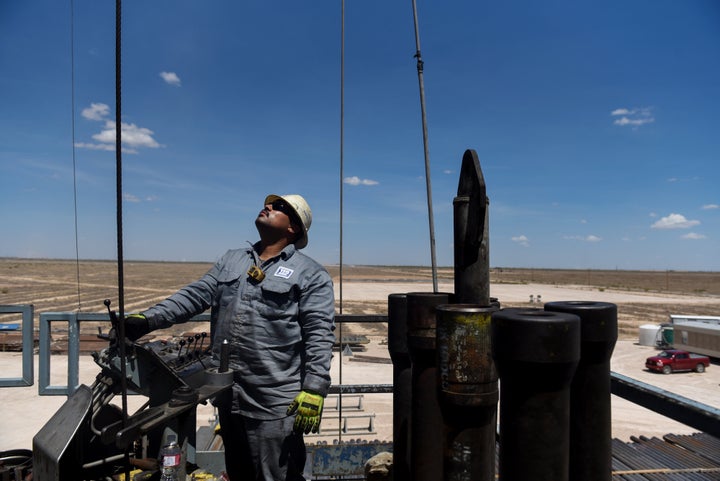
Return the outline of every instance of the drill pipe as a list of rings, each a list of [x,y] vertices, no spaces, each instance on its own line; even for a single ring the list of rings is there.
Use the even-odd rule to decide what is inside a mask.
[[[476,152],[469,148],[463,155],[457,192],[457,196],[453,199],[454,219],[454,285],[456,302],[486,306],[490,305],[489,254],[489,219],[488,210],[489,200],[486,194],[485,182]]]
[[[407,295],[403,293],[397,293],[388,295],[388,349],[393,365],[393,480],[398,481],[410,481],[409,449],[410,437],[411,388],[412,382],[410,357],[407,342]]]
[[[498,393],[497,372],[492,358],[490,332],[491,314],[499,308],[464,304],[453,304],[437,306],[437,345],[440,379],[440,398],[444,424],[444,480],[449,481],[495,481],[496,428]]]
[[[610,481],[612,477],[610,370],[610,360],[617,338],[617,306],[611,303],[575,301],[545,303],[544,307],[546,311],[563,312],[577,315],[581,321],[581,347],[580,360],[571,384],[570,425],[570,451],[569,480],[574,481]]]
[[[446,293],[407,293],[407,313],[408,345],[411,361],[412,392],[411,397],[410,464],[410,472],[412,481],[436,481],[442,479],[443,467],[443,438],[441,434],[443,427],[438,394],[438,372],[436,358],[436,321],[435,306],[449,303],[451,295]]]
[[[500,395],[500,428],[499,477],[504,481],[567,481],[569,468],[569,434],[570,384],[580,358],[580,319],[574,314],[544,311],[540,309],[504,309],[492,314],[491,335],[493,354],[502,387]]]

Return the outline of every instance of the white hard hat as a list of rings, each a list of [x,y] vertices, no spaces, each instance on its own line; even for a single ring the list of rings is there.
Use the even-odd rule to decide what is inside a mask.
[[[264,205],[272,204],[276,200],[280,199],[286,202],[294,211],[301,223],[303,234],[295,243],[296,249],[301,249],[307,246],[308,240],[308,231],[312,222],[312,213],[307,201],[301,196],[296,194],[278,195],[272,194],[265,197]]]

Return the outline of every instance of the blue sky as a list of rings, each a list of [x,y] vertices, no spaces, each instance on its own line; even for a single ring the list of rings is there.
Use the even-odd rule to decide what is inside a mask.
[[[492,266],[633,269],[720,270],[720,4],[714,0],[505,1],[417,1],[425,87],[437,259],[439,266],[453,265],[452,204],[464,149],[477,150],[490,196],[490,260]],[[124,255],[127,260],[214,261],[227,250],[258,239],[253,222],[267,193],[301,193],[309,200],[314,216],[307,253],[326,265],[340,262],[340,1],[320,0],[309,2],[165,1],[139,2],[123,1],[122,79]],[[115,7],[112,1],[75,0],[71,43],[71,2],[3,0],[0,9],[0,256],[76,258],[91,259],[116,259],[114,118],[115,114]],[[428,217],[412,1],[365,0],[345,3],[343,263],[430,265]]]

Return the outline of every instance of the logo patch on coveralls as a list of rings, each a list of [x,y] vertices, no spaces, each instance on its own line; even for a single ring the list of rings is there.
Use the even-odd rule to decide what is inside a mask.
[[[280,277],[285,279],[289,279],[292,275],[294,271],[294,270],[283,266],[279,266],[277,270],[275,271],[274,276]]]

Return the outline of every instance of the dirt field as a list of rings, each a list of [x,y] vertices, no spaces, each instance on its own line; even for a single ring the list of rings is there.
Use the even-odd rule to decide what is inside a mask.
[[[504,307],[541,307],[544,302],[578,300],[610,302],[618,305],[620,339],[613,355],[611,370],[720,409],[720,366],[714,363],[705,374],[688,373],[665,376],[652,374],[644,370],[643,361],[655,349],[637,345],[638,329],[641,324],[666,322],[668,314],[720,315],[720,273],[694,272],[578,271],[514,269],[494,269],[491,275],[491,295],[498,298]],[[34,304],[36,317],[42,312],[104,312],[103,300],[110,298],[117,310],[117,269],[113,262],[40,260],[0,259],[0,305]],[[386,314],[388,294],[433,291],[430,268],[343,266],[341,283],[339,267],[329,266],[335,282],[337,311],[346,314]],[[125,312],[134,312],[148,307],[199,277],[211,267],[208,263],[185,263],[127,262],[124,267]],[[332,372],[334,384],[392,384],[392,365],[378,359],[387,358],[387,327],[383,324],[343,324],[342,336],[360,334],[368,336],[367,350],[352,357],[334,356]],[[0,449],[24,448],[65,399],[61,396],[37,396],[37,386],[0,389],[0,403],[8,413],[23,412],[30,416],[7,416],[0,438]],[[392,422],[392,395],[372,394],[363,396],[361,409],[355,409],[358,399],[343,401],[343,415],[352,415],[344,439],[390,439]],[[659,436],[666,433],[690,433],[694,430],[613,396],[613,436],[625,440],[634,435]],[[323,421],[323,436],[307,439],[323,441],[336,437],[340,421],[329,398]],[[5,376],[18,376],[19,353],[0,353],[0,364]],[[88,356],[82,356],[81,383],[90,383],[99,370]],[[439,269],[439,292],[453,292],[452,269]],[[53,356],[53,371],[61,374],[50,383],[61,385],[63,372],[62,356]],[[198,423],[205,423],[212,415],[212,408],[201,406],[198,411]],[[2,314],[0,323],[17,322],[16,314]],[[92,334],[96,327],[84,326]]]
[[[495,268],[491,272],[491,295],[498,298],[504,307],[538,307],[537,296],[542,295],[542,302],[579,299],[561,296],[576,296],[580,293],[588,300],[615,302],[618,306],[620,339],[634,339],[641,324],[666,322],[669,314],[720,315],[720,272],[644,271],[616,271]],[[103,300],[110,299],[118,309],[118,276],[116,263],[108,261],[80,261],[11,259],[1,258],[0,263],[0,305],[17,304],[33,304],[36,314],[44,312],[104,312]],[[338,311],[347,314],[384,314],[387,310],[387,294],[396,292],[432,291],[432,273],[430,267],[382,266],[342,266],[327,266],[334,279]],[[123,265],[125,313],[144,309],[165,298],[186,284],[200,278],[212,265],[208,263],[128,262]],[[439,291],[453,292],[452,268],[438,268]],[[0,322],[11,322],[7,316],[0,316]],[[94,326],[87,326],[88,331],[95,332]],[[531,294],[536,302],[529,302]]]

